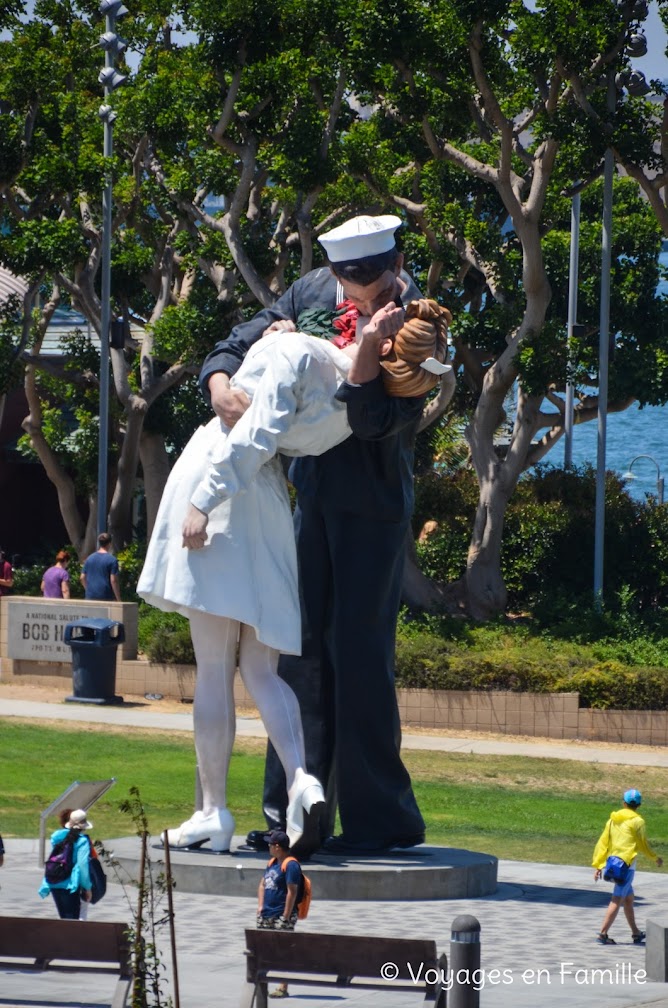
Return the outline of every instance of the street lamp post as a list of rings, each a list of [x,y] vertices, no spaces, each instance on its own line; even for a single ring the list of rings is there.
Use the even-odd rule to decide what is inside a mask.
[[[656,483],[658,504],[661,505],[664,503],[664,478],[661,474],[660,468],[658,463],[654,457],[648,454],[643,453],[634,457],[629,465],[628,471],[624,473],[622,478],[628,480],[634,480],[638,478],[632,471],[634,463],[640,459],[649,459],[656,467],[657,478]]]
[[[599,331],[599,374],[597,452],[594,535],[594,604],[597,609],[602,608],[605,508],[605,488],[609,347],[611,266],[612,258],[612,214],[614,163],[614,154],[609,146],[605,151],[604,166],[600,306]],[[608,82],[608,112],[612,120],[616,101],[616,87],[614,77],[610,72]]]
[[[593,586],[594,606],[600,611],[603,601],[604,534],[605,518],[605,486],[609,356],[610,352],[610,301],[612,250],[612,212],[614,169],[614,153],[609,145],[604,156],[604,175],[599,336],[599,391],[595,514],[594,527],[594,569]],[[616,75],[612,66],[607,74],[607,112],[611,131],[618,91],[624,88],[633,96],[643,96],[651,90],[642,72],[626,69]],[[645,0],[616,0],[618,8],[631,6],[631,16],[638,25],[627,36],[625,50],[632,56],[642,55],[647,49],[645,37],[639,27],[640,22],[648,16],[648,9]]]
[[[580,211],[580,191],[573,195],[571,202],[571,220],[569,270],[568,312],[567,328],[568,362],[570,369],[573,340],[576,330],[580,328],[576,324],[577,315],[578,287]],[[565,433],[564,466],[568,469],[572,464],[574,407],[574,386],[570,374],[567,378],[565,406]]]
[[[106,16],[105,33],[99,37],[100,45],[105,50],[105,65],[97,78],[104,88],[104,104],[100,106],[98,114],[103,124],[104,134],[105,184],[103,192],[102,211],[101,313],[100,336],[99,414],[97,535],[107,530],[107,487],[110,371],[109,352],[109,340],[111,313],[111,248],[113,181],[111,162],[113,151],[113,134],[112,125],[117,115],[108,103],[111,92],[125,81],[126,77],[116,71],[114,64],[115,57],[126,48],[126,44],[115,32],[116,20],[129,12],[119,0],[102,0],[99,11]]]

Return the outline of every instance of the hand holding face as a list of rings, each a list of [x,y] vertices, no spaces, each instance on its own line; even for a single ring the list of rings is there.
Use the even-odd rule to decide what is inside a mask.
[[[385,306],[377,311],[361,328],[357,355],[352,364],[348,376],[348,381],[354,384],[364,384],[376,378],[380,372],[380,358],[390,351],[394,337],[404,323],[405,312],[393,302],[388,302]]]
[[[200,549],[204,547],[207,537],[208,515],[202,512],[192,504],[189,504],[183,524],[182,529],[182,547],[190,549]]]
[[[405,317],[405,311],[393,302],[389,302],[385,306],[377,311],[362,328],[361,333],[362,342],[374,343],[379,354],[384,352],[381,346],[385,340],[391,340],[402,327]]]

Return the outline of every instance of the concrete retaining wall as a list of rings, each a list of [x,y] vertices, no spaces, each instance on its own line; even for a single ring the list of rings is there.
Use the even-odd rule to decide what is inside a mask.
[[[505,691],[443,691],[398,689],[398,696],[402,725],[409,726],[463,730],[487,731],[504,734],[565,739],[577,739],[668,746],[668,711],[620,711],[579,708],[579,693],[542,694],[520,693]]]

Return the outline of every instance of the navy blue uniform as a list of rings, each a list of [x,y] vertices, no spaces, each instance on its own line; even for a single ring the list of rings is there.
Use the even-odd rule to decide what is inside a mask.
[[[302,608],[303,656],[281,656],[278,673],[290,684],[299,699],[305,735],[307,770],[323,782],[330,799],[336,788],[344,840],[353,846],[369,849],[420,837],[425,828],[400,756],[400,727],[394,684],[395,633],[403,569],[404,546],[413,505],[413,442],[425,399],[389,397],[380,377],[360,386],[343,383],[336,396],[346,404],[352,436],[323,455],[293,460],[289,475],[298,492],[295,522]],[[246,351],[273,321],[289,318],[296,323],[302,310],[316,308],[335,309],[337,282],[329,268],[321,268],[296,281],[274,305],[233,329],[228,339],[218,343],[204,363],[200,379],[204,390],[213,372],[235,373]],[[270,827],[285,826],[286,786],[282,767],[272,746],[268,746],[263,810]],[[413,281],[402,272],[404,304],[421,296]]]

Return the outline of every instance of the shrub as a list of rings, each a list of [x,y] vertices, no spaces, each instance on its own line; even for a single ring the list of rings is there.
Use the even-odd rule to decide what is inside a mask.
[[[146,543],[134,542],[117,554],[120,570],[121,595],[124,601],[140,602],[139,598],[136,594],[136,588],[143,565],[146,553]]]
[[[606,661],[586,670],[555,680],[554,687],[555,691],[579,692],[580,696],[580,706],[601,709],[626,710],[664,710],[668,708],[668,674],[665,669],[656,668],[628,667],[617,661]]]
[[[40,596],[41,592],[40,588],[41,582],[44,572],[50,564],[47,563],[39,563],[26,567],[18,567],[14,569],[13,574],[14,587],[11,594],[31,596]]]
[[[399,622],[395,665],[397,686],[446,690],[502,690],[540,692],[579,692],[582,707],[627,710],[662,710],[668,708],[668,672],[665,659],[668,642],[645,640],[644,653],[656,661],[636,664],[628,641],[607,638],[594,644],[563,641],[526,624],[518,626],[502,620],[484,627],[462,624],[454,631],[453,621],[430,619]]]
[[[163,612],[141,602],[138,617],[138,642],[140,650],[152,661],[162,663],[184,664],[191,665],[196,663],[187,619],[179,614]]]
[[[556,626],[557,612],[575,602],[569,615],[591,619],[595,496],[595,474],[591,466],[565,470],[540,465],[534,472],[523,475],[506,509],[501,564],[510,610],[537,612],[544,625]],[[655,613],[668,606],[668,505],[638,502],[629,497],[620,478],[608,472],[606,480],[605,563],[605,605],[611,613],[623,613],[625,592],[627,613]],[[433,471],[417,480],[414,528],[417,534],[427,520],[436,520],[438,527],[425,543],[417,543],[418,556],[424,574],[446,583],[461,577],[465,570],[473,517],[478,503],[478,488],[473,471],[459,470],[453,474]]]

